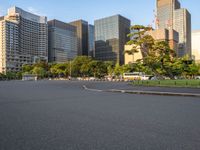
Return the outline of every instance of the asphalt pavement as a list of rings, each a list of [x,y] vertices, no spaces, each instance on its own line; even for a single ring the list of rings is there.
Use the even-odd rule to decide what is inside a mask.
[[[93,91],[84,90],[83,85],[86,85],[91,88],[104,89],[124,88],[131,89],[140,87],[133,87],[124,83],[93,82],[63,81],[24,81],[10,81],[6,82],[0,82],[0,150],[200,150],[200,99],[193,97],[165,96],[128,94]]]
[[[175,87],[166,87],[142,86],[132,86],[134,85],[130,82],[101,82],[95,81],[97,82],[84,82],[84,83],[87,87],[92,89],[107,90],[113,89],[120,90],[127,90],[144,91],[148,91],[165,92],[184,93],[199,94],[200,94],[200,88],[193,88]]]

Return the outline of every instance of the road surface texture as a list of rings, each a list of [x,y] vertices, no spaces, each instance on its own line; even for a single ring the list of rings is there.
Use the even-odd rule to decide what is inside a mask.
[[[192,97],[155,96],[151,95],[138,95],[117,93],[88,91],[83,89],[83,85],[94,87],[95,83],[100,88],[111,88],[125,86],[125,83],[106,83],[102,84],[94,82],[56,81],[41,81],[33,82],[12,81],[8,82],[0,82],[0,150],[200,150],[200,99]]]
[[[85,86],[86,84],[88,88],[103,90],[115,89],[120,90],[131,90],[146,91],[150,91],[163,92],[167,92],[184,93],[189,93],[200,94],[200,88],[186,88],[170,87],[155,87],[151,86],[147,87],[143,86],[133,86],[130,81],[129,83],[126,82],[110,82],[108,85],[108,82],[85,82]]]

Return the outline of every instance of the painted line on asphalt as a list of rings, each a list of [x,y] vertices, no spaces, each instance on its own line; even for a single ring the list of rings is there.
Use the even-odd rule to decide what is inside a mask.
[[[83,87],[85,90],[99,92],[109,92],[124,93],[133,94],[148,95],[154,95],[169,96],[176,96],[191,97],[200,97],[200,94],[190,93],[181,93],[169,92],[165,92],[149,91],[145,91],[129,90],[123,90],[113,89],[103,90],[95,89],[87,88],[86,84],[85,86],[84,84]]]
[[[176,96],[191,97],[200,97],[200,94],[190,93],[182,93],[168,92],[164,92],[148,91],[138,91],[134,90],[136,91],[132,90],[122,90],[112,89],[110,90],[106,90],[109,92],[127,93],[134,94],[141,94],[152,95],[156,95],[171,96]]]
[[[85,90],[98,92],[103,92],[103,90],[93,89],[87,88],[84,84],[83,87]]]

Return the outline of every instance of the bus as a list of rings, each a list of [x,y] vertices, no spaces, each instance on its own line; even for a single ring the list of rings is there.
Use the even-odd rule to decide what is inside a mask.
[[[124,73],[123,75],[123,79],[126,81],[143,80],[149,80],[151,76],[147,75],[144,74],[146,73],[140,72],[133,72],[131,73]]]

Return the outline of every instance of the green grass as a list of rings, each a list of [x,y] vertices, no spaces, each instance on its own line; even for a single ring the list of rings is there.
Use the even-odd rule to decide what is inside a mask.
[[[155,86],[170,87],[185,87],[196,88],[200,88],[200,80],[154,80],[152,81],[135,81],[134,80],[133,85],[142,86]]]

